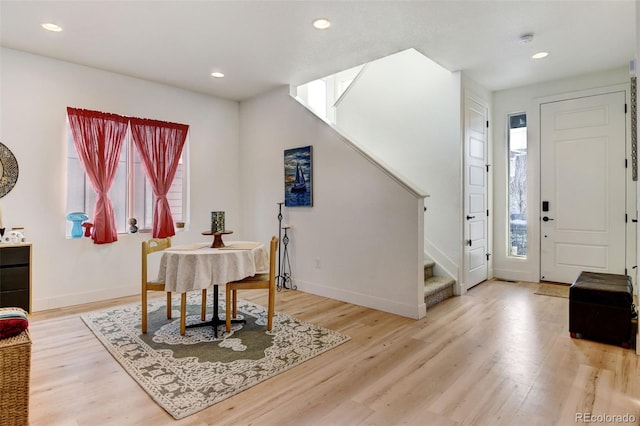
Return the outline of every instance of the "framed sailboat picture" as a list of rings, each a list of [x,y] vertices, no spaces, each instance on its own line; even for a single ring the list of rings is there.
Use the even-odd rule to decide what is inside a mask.
[[[284,151],[284,170],[285,206],[290,207],[310,207],[313,205],[312,190],[312,146],[308,146],[298,148],[288,149]]]

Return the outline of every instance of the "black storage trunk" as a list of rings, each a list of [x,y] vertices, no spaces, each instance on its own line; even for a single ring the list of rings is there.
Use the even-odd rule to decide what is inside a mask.
[[[586,338],[619,344],[625,347],[629,347],[632,336],[632,318],[634,314],[633,297],[633,289],[630,276],[624,275],[586,272],[582,272],[570,287],[569,304],[569,330],[572,338],[579,334]]]

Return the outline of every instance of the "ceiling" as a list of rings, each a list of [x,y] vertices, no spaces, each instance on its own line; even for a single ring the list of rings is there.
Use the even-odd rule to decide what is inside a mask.
[[[463,70],[467,75],[490,90],[500,90],[574,75],[626,66],[635,55],[635,0],[508,1],[454,0],[408,1],[122,1],[14,1],[0,0],[0,44],[4,47],[20,50],[234,100],[247,99],[281,85],[304,83],[412,47],[451,71]],[[333,26],[323,31],[315,30],[311,24],[318,17],[330,18]],[[53,22],[63,27],[63,32],[53,33],[41,29],[42,22]],[[548,58],[533,61],[530,54],[540,50],[550,51]],[[519,36],[533,32],[534,40],[526,44],[519,43]],[[227,77],[218,80],[210,76],[212,71],[222,71]]]

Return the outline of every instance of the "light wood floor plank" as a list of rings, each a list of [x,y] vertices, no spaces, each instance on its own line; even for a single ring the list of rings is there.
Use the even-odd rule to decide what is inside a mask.
[[[570,337],[568,331],[568,299],[533,294],[538,284],[491,281],[478,285],[463,296],[451,298],[429,310],[425,319],[413,320],[309,294],[286,290],[277,294],[277,311],[350,335],[351,341],[179,422],[172,419],[121,368],[79,318],[82,313],[138,301],[137,296],[32,314],[30,321],[32,352],[30,418],[32,426],[157,425],[400,425],[555,425],[574,424],[576,413],[586,410],[595,414],[633,415],[640,423],[640,361],[634,350]],[[239,296],[260,304],[266,303],[266,292],[245,292]]]

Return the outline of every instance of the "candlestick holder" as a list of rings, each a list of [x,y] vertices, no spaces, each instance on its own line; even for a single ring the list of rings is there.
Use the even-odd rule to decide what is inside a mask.
[[[276,278],[276,286],[278,291],[281,291],[283,288],[296,290],[297,286],[293,282],[291,278],[291,268],[288,250],[289,239],[288,232],[290,226],[282,224],[283,217],[282,210],[283,202],[278,202],[278,208],[279,208],[277,217],[279,225],[278,238],[280,242],[278,246],[278,274]]]
[[[290,226],[283,226],[284,234],[282,241],[283,248],[282,265],[282,270],[280,278],[281,287],[289,289],[296,290],[297,286],[293,282],[291,278],[291,268],[290,261],[288,253],[288,249],[289,239],[287,232],[290,228]]]

